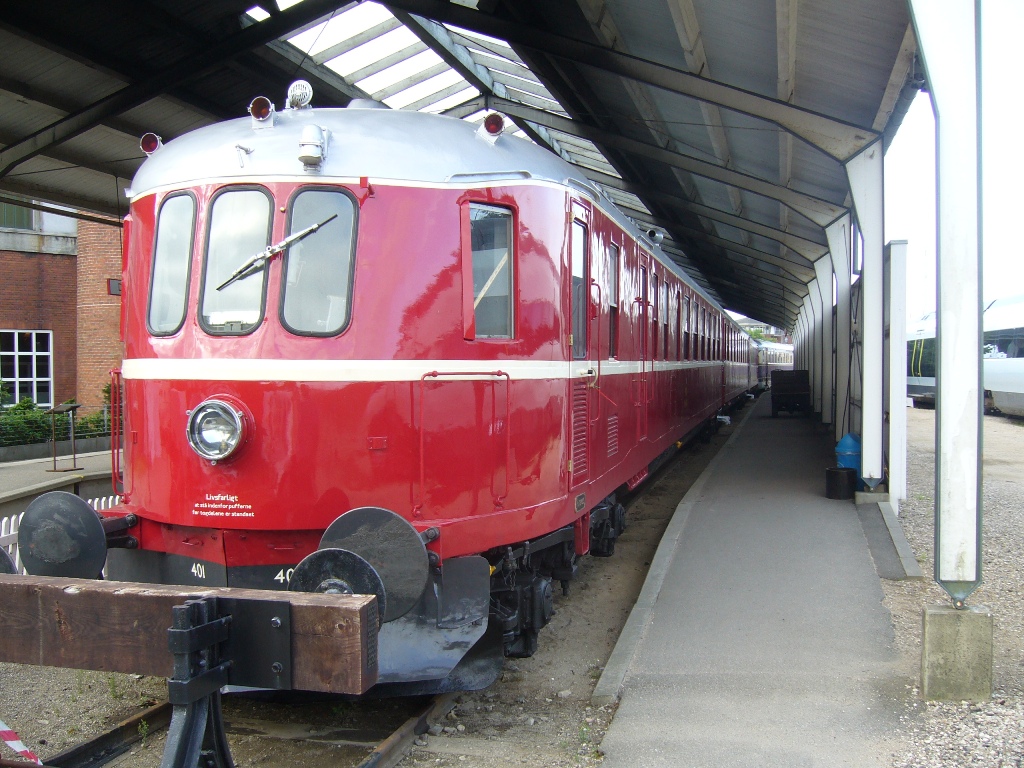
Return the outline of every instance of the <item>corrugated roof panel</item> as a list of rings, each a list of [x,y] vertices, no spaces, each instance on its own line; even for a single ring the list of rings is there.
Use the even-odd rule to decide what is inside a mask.
[[[468,87],[468,83],[456,72],[450,69],[445,72],[418,83],[383,101],[392,108],[399,109],[408,107],[418,100],[440,92],[452,86],[461,84],[462,88]]]
[[[692,0],[709,66],[710,75],[713,79],[772,98],[777,97],[777,56],[776,5],[762,0],[733,0],[723,3],[712,0]]]
[[[450,69],[433,50],[426,50],[402,61],[378,73],[354,83],[356,85],[369,93],[374,94],[382,90],[416,77],[428,69],[440,65],[445,69]]]
[[[379,24],[394,20],[393,15],[384,7],[376,3],[365,2],[334,16],[329,20],[288,38],[288,42],[308,54],[315,55],[335,45],[351,38]]]
[[[893,62],[899,50],[906,27],[906,8],[897,3],[881,4],[867,0],[848,0],[842,4],[817,1],[801,3],[797,28],[800,55],[797,59],[797,103],[807,108],[836,116],[858,125],[872,126],[890,74],[889,68],[877,66],[879,62]]]
[[[152,75],[243,34],[245,3],[235,0],[164,2],[158,16],[130,4],[73,4],[60,14],[44,15],[36,3],[7,4],[0,36],[0,140],[11,144],[52,125],[58,140],[41,156],[16,164],[0,188],[115,213],[125,201],[114,193],[141,161],[136,136],[151,129],[169,139],[222,117],[243,114],[252,97],[261,93],[280,105],[290,79],[310,79],[321,104],[341,103],[363,92],[375,93],[388,105],[409,110],[441,111],[469,103],[479,92],[470,83],[495,82],[498,95],[523,105],[595,123],[602,131],[654,145],[842,206],[848,199],[848,181],[841,164],[797,138],[784,142],[776,125],[572,61],[557,49],[514,44],[448,24],[444,43],[430,35],[432,21],[422,29],[406,29],[386,6],[367,0],[341,5],[324,20],[303,11],[299,0],[278,0],[296,16],[294,33],[251,51],[234,52],[174,80],[169,95],[144,98],[71,137],[61,135],[61,119],[132,83],[136,88]],[[801,0],[780,39],[773,0],[689,0],[671,5],[676,0],[497,0],[516,14],[497,13],[485,21],[492,32],[513,15],[547,34],[583,40],[683,70],[698,69],[702,75],[774,100],[779,96],[779,48],[795,29],[796,52],[792,104],[864,126],[884,121],[893,107],[880,103],[897,69],[908,21],[906,5],[895,0]],[[715,266],[725,252],[702,235],[703,229],[771,255],[785,254],[776,240],[696,215],[671,197],[690,200],[759,223],[822,243],[823,229],[770,197],[715,182],[678,168],[652,152],[640,153],[611,138],[598,145],[556,130],[537,130],[520,121],[508,129],[554,145],[589,172],[618,177],[644,198],[609,188],[607,196],[668,230],[698,265]],[[713,270],[715,285],[748,308],[778,315],[778,305],[735,292],[735,286],[759,286],[758,271],[745,272],[746,257],[729,254],[728,270]],[[465,0],[443,5],[449,19],[471,8],[481,23],[495,9]],[[250,17],[275,28],[281,18],[269,0],[260,2],[276,16],[252,10]],[[395,0],[395,9],[413,7]]]
[[[440,113],[464,103],[478,96],[480,92],[476,88],[467,85],[467,87],[443,98],[424,107],[422,111],[434,113]]]

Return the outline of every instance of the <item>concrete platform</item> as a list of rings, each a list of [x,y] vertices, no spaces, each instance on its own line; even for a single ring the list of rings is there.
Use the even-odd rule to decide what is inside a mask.
[[[890,578],[902,576],[898,544],[878,532],[890,530],[877,506],[825,498],[825,469],[835,463],[830,436],[808,418],[771,417],[769,398],[763,397],[738,422],[733,436],[680,505],[652,564],[647,584],[595,691],[596,704],[620,697],[620,706],[601,746],[606,768],[673,766],[888,766],[888,741],[898,722],[897,703],[913,680],[900,676],[889,613],[882,604],[879,569]]]
[[[78,455],[74,464],[70,456],[57,458],[56,468],[63,471],[53,472],[54,463],[52,459],[35,459],[0,463],[0,517],[19,514],[35,496],[51,490],[61,490],[81,494],[85,499],[113,495],[110,479],[111,473],[111,454],[109,450]]]

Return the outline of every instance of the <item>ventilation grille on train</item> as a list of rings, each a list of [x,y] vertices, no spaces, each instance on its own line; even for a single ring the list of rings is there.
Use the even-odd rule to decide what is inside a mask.
[[[572,395],[572,474],[575,481],[584,478],[588,472],[587,449],[588,407],[588,381],[580,381],[573,384]]]
[[[607,425],[608,445],[608,458],[617,454],[619,446],[619,418],[617,414],[613,414],[608,417]]]

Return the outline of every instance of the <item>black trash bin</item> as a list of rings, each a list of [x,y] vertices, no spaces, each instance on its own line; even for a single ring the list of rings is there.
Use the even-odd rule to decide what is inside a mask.
[[[856,469],[849,467],[835,467],[826,469],[826,495],[828,499],[848,500],[854,498],[856,482]]]

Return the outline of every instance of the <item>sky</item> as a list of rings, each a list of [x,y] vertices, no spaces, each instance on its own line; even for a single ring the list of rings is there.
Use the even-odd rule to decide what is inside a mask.
[[[983,292],[986,303],[1000,297],[1024,294],[1024,248],[1019,232],[1018,177],[1024,173],[1024,164],[1019,146],[1021,106],[1016,96],[1016,57],[1020,44],[1019,34],[1024,27],[1024,2],[1020,0],[982,0],[982,106]],[[917,96],[885,156],[885,241],[908,240],[908,319],[914,320],[935,309],[935,124],[929,96],[923,92]]]

